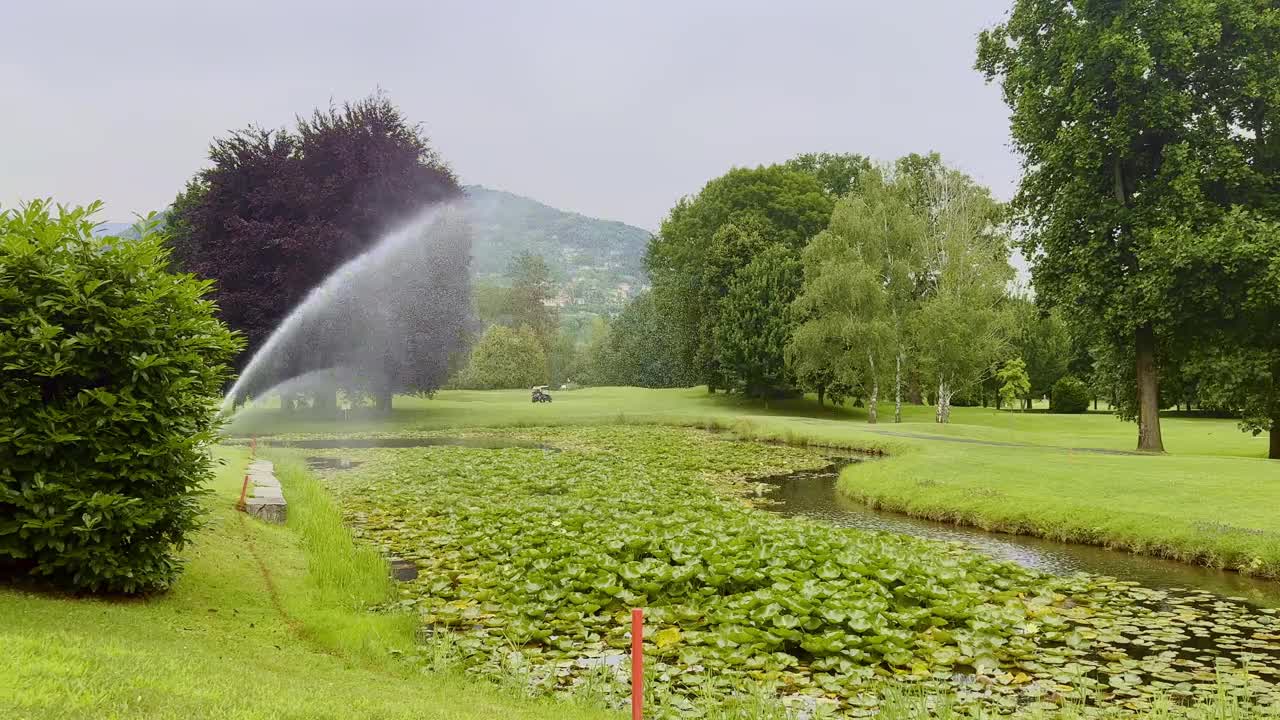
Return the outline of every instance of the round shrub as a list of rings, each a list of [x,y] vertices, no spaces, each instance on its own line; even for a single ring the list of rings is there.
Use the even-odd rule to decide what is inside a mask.
[[[90,216],[98,208],[52,210],[46,201],[0,212],[0,454],[0,570],[6,574],[31,574],[73,589],[130,593],[167,587],[178,577],[182,564],[175,554],[199,525],[202,488],[213,473],[208,449],[218,427],[217,405],[240,339],[215,318],[215,306],[205,298],[211,283],[170,272],[162,240],[147,226],[137,239],[93,238]]]
[[[1064,376],[1053,385],[1051,399],[1051,412],[1069,414],[1082,413],[1087,410],[1090,402],[1090,394],[1087,385],[1082,381],[1072,376]]]

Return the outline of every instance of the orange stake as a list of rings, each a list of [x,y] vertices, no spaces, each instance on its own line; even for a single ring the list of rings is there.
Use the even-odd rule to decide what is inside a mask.
[[[643,702],[643,609],[636,608],[632,610],[631,647],[632,673],[632,696],[631,700],[632,714],[632,720],[642,720],[643,714],[642,706]]]
[[[236,506],[238,510],[244,511],[246,508],[246,503],[247,487],[249,483],[250,475],[246,474],[242,485],[242,489],[239,500]]]

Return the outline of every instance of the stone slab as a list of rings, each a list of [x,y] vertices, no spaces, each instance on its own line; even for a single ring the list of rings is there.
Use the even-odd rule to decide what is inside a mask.
[[[272,475],[266,475],[254,473],[250,473],[249,477],[253,484],[260,486],[273,487],[280,487],[279,481]]]
[[[254,497],[246,500],[246,510],[250,515],[271,523],[280,524],[285,523],[287,514],[287,503],[281,498],[266,498]]]
[[[279,487],[255,486],[251,495],[256,498],[275,498],[280,500],[284,499],[282,491]]]
[[[269,474],[274,472],[274,467],[272,462],[264,460],[255,460],[249,464],[248,469],[250,473],[257,472],[265,473]]]

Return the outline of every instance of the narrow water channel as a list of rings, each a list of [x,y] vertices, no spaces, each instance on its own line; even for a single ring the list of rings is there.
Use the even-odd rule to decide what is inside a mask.
[[[962,543],[988,555],[1052,574],[1084,572],[1138,582],[1150,588],[1198,590],[1241,600],[1260,607],[1280,607],[1280,582],[1253,578],[1238,573],[1198,567],[1179,562],[1085,545],[1059,542],[1026,536],[987,532],[977,529],[913,518],[902,514],[871,509],[836,492],[838,469],[833,466],[822,470],[794,473],[762,480],[774,487],[764,496],[773,503],[772,510],[782,515],[807,517],[838,526],[895,533]]]

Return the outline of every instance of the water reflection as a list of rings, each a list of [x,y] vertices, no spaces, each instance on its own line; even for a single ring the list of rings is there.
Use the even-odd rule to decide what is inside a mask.
[[[809,517],[837,526],[889,532],[962,543],[988,555],[1048,573],[1069,574],[1080,571],[1136,581],[1148,587],[1163,589],[1194,589],[1243,600],[1264,607],[1280,607],[1280,582],[1251,578],[1237,573],[1198,567],[1174,561],[1084,545],[1065,543],[1026,536],[987,532],[977,529],[913,518],[897,513],[873,510],[836,492],[837,468],[833,466],[822,471],[802,472],[766,479],[774,488],[765,496],[775,502],[774,511],[786,515]]]

